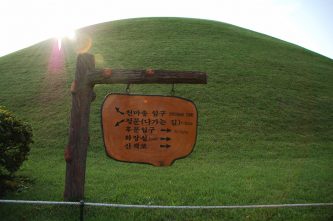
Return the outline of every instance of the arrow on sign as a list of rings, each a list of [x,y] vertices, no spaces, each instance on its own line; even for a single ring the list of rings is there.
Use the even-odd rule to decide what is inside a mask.
[[[115,127],[119,126],[119,125],[125,121],[124,119],[118,122],[116,122]]]
[[[168,148],[172,146],[168,144],[167,144],[163,145],[160,145],[161,148]]]
[[[168,129],[161,129],[161,132],[167,132],[167,133],[172,131],[170,130],[172,129],[166,128]]]
[[[119,107],[115,107],[115,110],[122,115],[124,115],[124,112],[121,112]]]
[[[161,137],[160,140],[163,140],[168,141],[172,139],[168,137],[163,138],[165,137]]]

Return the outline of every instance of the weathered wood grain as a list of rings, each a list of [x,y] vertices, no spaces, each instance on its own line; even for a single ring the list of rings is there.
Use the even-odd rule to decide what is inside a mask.
[[[77,59],[77,65],[76,69],[75,80],[71,87],[72,97],[72,105],[69,130],[69,141],[65,151],[66,169],[65,184],[64,199],[68,201],[77,201],[84,198],[84,186],[85,180],[86,158],[89,141],[89,134],[88,130],[90,107],[91,102],[94,96],[93,87],[88,82],[86,75],[87,72],[94,70],[95,66],[94,57],[89,54],[80,54]]]
[[[95,70],[88,74],[89,81],[93,84],[150,84],[154,83],[163,84],[180,84],[178,83],[187,84],[207,84],[207,77],[206,73],[201,72],[187,71],[181,71],[159,70],[154,70],[150,69],[144,70],[138,70],[106,69],[99,70]]]

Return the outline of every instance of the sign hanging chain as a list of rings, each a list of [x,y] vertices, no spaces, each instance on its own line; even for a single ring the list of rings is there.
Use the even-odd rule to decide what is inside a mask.
[[[130,94],[130,84],[127,84],[127,86],[125,92],[128,94]]]
[[[175,91],[174,82],[172,85],[171,92],[171,96],[174,96],[175,95]]]

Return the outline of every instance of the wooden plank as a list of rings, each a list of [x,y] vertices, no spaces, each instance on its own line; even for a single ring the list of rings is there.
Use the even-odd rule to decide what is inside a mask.
[[[182,98],[173,96],[117,94],[109,94],[105,99],[102,108],[102,123],[104,144],[108,155],[114,159],[126,162],[147,163],[156,166],[170,166],[176,159],[183,158],[189,155],[192,151],[196,142],[197,128],[197,110],[195,105],[192,101]]]
[[[138,70],[106,69],[99,70],[95,70],[88,74],[89,81],[93,84],[151,84],[155,83],[162,84],[178,84],[182,83],[187,84],[207,84],[207,77],[206,73],[194,71],[182,71],[160,70],[154,70],[150,69],[144,70]]]

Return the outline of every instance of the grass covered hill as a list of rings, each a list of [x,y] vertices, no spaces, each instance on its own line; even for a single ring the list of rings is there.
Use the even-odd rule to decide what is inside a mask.
[[[178,160],[170,167],[159,168],[148,165],[122,163],[111,160],[105,154],[101,133],[100,118],[100,107],[105,96],[110,92],[124,92],[126,85],[99,85],[95,87],[97,98],[92,104],[90,123],[90,145],[88,153],[86,181],[86,201],[132,204],[183,205],[228,205],[333,202],[333,61],[301,47],[264,35],[223,23],[203,20],[172,18],[143,18],[117,21],[95,25],[79,30],[76,42],[68,40],[64,41],[59,52],[56,40],[52,39],[0,58],[0,105],[5,106],[33,126],[35,142],[29,157],[18,174],[23,177],[18,190],[1,197],[9,199],[46,200],[62,200],[65,170],[64,149],[67,143],[71,97],[69,89],[74,76],[77,49],[90,48],[89,52],[95,55],[97,66],[127,69],[156,69],[204,71],[208,74],[208,85],[175,85],[176,95],[191,99],[196,103],[199,115],[198,136],[194,151],[187,159]],[[86,207],[86,220],[329,220],[333,218],[332,208],[244,209],[236,210],[163,210],[94,208]],[[55,206],[9,205],[0,204],[0,212],[2,220],[72,220],[78,218],[78,208]],[[170,95],[171,85],[131,85],[131,93]]]

